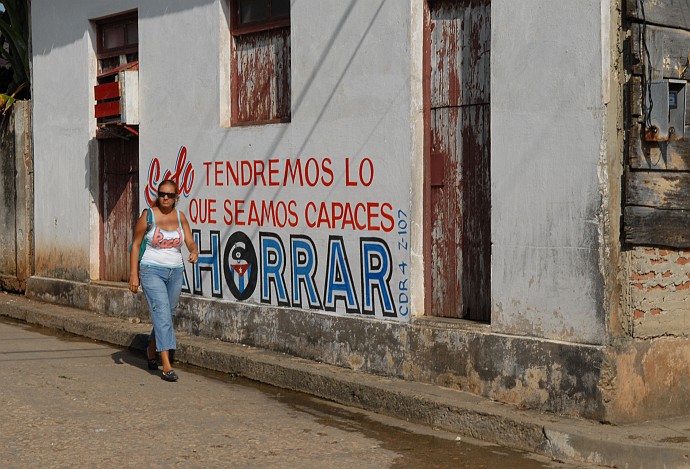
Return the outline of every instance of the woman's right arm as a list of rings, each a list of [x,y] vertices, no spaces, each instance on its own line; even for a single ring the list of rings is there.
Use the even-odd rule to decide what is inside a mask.
[[[145,208],[136,223],[134,228],[132,245],[130,255],[130,272],[129,289],[135,293],[138,291],[140,281],[139,278],[139,254],[142,241],[147,228],[147,210]]]

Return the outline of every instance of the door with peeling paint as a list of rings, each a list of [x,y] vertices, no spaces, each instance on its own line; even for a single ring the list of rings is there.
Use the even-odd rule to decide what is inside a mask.
[[[138,216],[139,173],[138,169],[139,161],[139,139],[135,136],[127,138],[117,138],[103,139],[99,140],[102,173],[101,178],[101,248],[100,279],[108,281],[125,282],[129,280],[129,248],[132,238],[132,230]]]
[[[98,63],[97,86],[93,89],[96,100],[97,137],[99,156],[99,190],[100,237],[99,280],[126,282],[129,278],[129,248],[132,238],[133,226],[139,215],[139,138],[138,125],[129,123],[124,119],[125,107],[122,96],[123,76],[120,72],[138,70],[138,12],[132,11],[97,20],[97,53]],[[111,88],[116,91],[111,94],[107,90]]]
[[[490,317],[490,149],[489,134],[490,70],[490,0],[428,0],[426,63],[428,71],[427,112],[428,139],[427,166],[427,208],[429,212],[427,240],[430,259],[429,274],[431,315],[487,321]]]

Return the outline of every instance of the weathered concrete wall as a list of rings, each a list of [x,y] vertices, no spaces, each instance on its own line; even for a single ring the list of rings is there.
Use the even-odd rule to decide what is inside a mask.
[[[621,14],[623,0],[615,0],[610,3],[608,12],[604,14],[605,8],[602,2],[602,29],[605,28],[604,17],[609,16],[609,83],[604,85],[603,99],[607,115],[605,135],[602,144],[603,152],[599,167],[600,186],[602,195],[601,226],[600,238],[602,243],[602,253],[600,259],[600,265],[605,280],[604,307],[607,314],[608,330],[612,338],[627,336],[627,330],[623,325],[627,313],[624,306],[626,261],[621,247],[621,219],[623,203],[623,190],[622,186],[625,164],[626,130],[623,124],[625,110],[624,97],[626,80],[629,76],[625,70],[625,61],[621,52],[624,48],[626,37]],[[607,39],[602,34],[602,43]],[[603,62],[606,63],[606,57],[602,57]]]
[[[638,338],[650,338],[666,336],[690,337],[690,322],[688,315],[690,307],[690,252],[666,249],[637,247],[630,250],[631,267],[629,292],[630,298],[630,311],[632,318],[632,336]]]
[[[460,389],[523,408],[529,408],[620,424],[690,413],[690,402],[686,397],[690,381],[690,344],[686,339],[667,337],[644,341],[621,340],[610,346],[592,346],[493,333],[488,325],[469,325],[455,321],[422,318],[405,323],[333,316],[293,309],[257,307],[183,296],[176,321],[176,329],[189,333],[264,348],[357,370]],[[149,321],[143,294],[134,295],[122,287],[31,277],[27,293],[34,299],[83,308],[123,319]]]
[[[33,172],[31,148],[31,103],[27,101],[17,101],[5,118],[5,122],[0,129],[0,221],[0,243],[3,247],[0,251],[0,289],[21,292],[26,289],[26,281],[33,271]]]
[[[608,349],[605,361],[607,367],[602,370],[601,392],[607,407],[607,420],[618,423],[649,420],[690,414],[690,401],[687,396],[690,385],[690,342],[687,338],[671,337],[661,337],[648,340],[628,340],[612,346]]]
[[[607,322],[604,307],[604,282],[600,266],[602,188],[598,173],[606,124],[604,90],[608,88],[609,40],[609,17],[603,14],[611,3],[599,0],[579,0],[562,2],[494,0],[492,4],[491,88],[492,302],[492,327],[495,331],[594,344],[603,344],[607,336]]]
[[[473,393],[518,406],[599,420],[608,420],[607,406],[600,388],[603,371],[610,369],[606,348],[492,333],[488,325],[461,326],[455,321],[419,318],[410,322],[380,321],[349,316],[338,316],[301,310],[232,303],[183,295],[176,319],[176,330],[229,342],[250,345],[365,372],[436,384]],[[34,277],[29,282],[29,296],[38,300],[81,307],[124,319],[148,321],[148,315],[143,294],[133,295],[126,288]]]
[[[690,322],[687,315],[690,310],[690,252],[681,250],[650,247],[632,247],[625,252],[626,268],[622,273],[626,289],[622,304],[624,308],[620,320],[620,328],[624,330],[627,338],[621,338],[611,352],[612,378],[610,388],[603,390],[611,404],[610,413],[616,418],[629,420],[686,414],[690,413],[690,402],[687,397],[690,386]],[[657,409],[658,415],[650,415],[649,409]]]
[[[15,246],[16,228],[16,194],[14,128],[14,119],[10,116],[9,120],[0,125],[0,219],[4,220],[0,229],[0,245],[7,248],[0,250],[0,272],[3,288],[6,288],[5,283],[11,282],[16,276],[16,251]]]

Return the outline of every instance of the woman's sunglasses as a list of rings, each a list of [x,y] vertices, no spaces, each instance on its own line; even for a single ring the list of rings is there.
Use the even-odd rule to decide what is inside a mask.
[[[158,196],[159,198],[163,198],[168,197],[166,198],[172,199],[176,198],[177,193],[170,193],[166,192],[158,191]]]

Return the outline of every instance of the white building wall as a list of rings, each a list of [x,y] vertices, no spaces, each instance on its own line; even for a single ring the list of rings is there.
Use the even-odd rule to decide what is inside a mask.
[[[602,343],[606,334],[603,306],[603,281],[600,271],[600,210],[602,202],[597,166],[602,158],[606,112],[604,104],[610,50],[601,44],[608,44],[607,0],[576,0],[567,2],[494,0],[492,4],[491,121],[492,155],[492,327],[495,331],[590,343]]]
[[[97,279],[98,260],[95,200],[97,196],[94,103],[95,66],[94,39],[89,20],[139,7],[140,107],[140,178],[142,207],[151,162],[158,161],[161,171],[173,170],[182,147],[195,176],[180,204],[201,234],[201,249],[211,249],[211,232],[219,232],[221,258],[231,234],[241,228],[251,239],[259,256],[259,230],[279,235],[289,257],[290,235],[306,235],[313,241],[318,258],[315,281],[323,302],[329,236],[343,236],[360,310],[362,305],[360,240],[372,237],[383,239],[391,254],[391,288],[397,314],[386,318],[404,320],[423,310],[400,308],[410,299],[422,305],[420,259],[415,257],[417,271],[410,273],[410,246],[420,247],[420,220],[410,219],[412,205],[419,216],[421,190],[410,181],[420,181],[421,141],[420,122],[421,48],[412,41],[421,39],[420,8],[407,1],[293,1],[291,16],[292,78],[292,118],[291,123],[240,127],[227,126],[228,95],[224,94],[229,82],[227,12],[224,0],[64,1],[33,0],[34,100],[37,274],[79,280]],[[603,100],[608,38],[602,20],[607,0],[578,0],[563,2],[493,0],[491,60],[492,220],[492,331],[588,343],[604,341],[603,280],[600,273],[600,183],[597,171],[602,155],[606,114]],[[215,162],[308,160],[330,160],[334,183],[309,187],[217,186],[208,170]],[[356,204],[365,201],[389,204],[394,226],[390,231],[308,228],[303,209],[313,200]],[[296,227],[240,227],[225,223],[225,200],[294,201],[299,220]],[[373,163],[375,174],[371,186],[347,186],[362,161]],[[213,220],[200,221],[199,207],[211,200],[216,211]],[[200,272],[204,297],[213,295],[212,272]],[[220,284],[224,300],[233,300],[223,272]],[[256,292],[246,302],[261,303],[258,283]],[[192,289],[195,275],[188,265],[187,277]],[[284,275],[289,288],[291,277],[288,262]],[[344,302],[339,301],[336,313],[345,314]],[[376,302],[376,318],[382,318],[380,302]],[[417,290],[406,290],[413,280]]]
[[[362,284],[361,243],[371,237],[384,254],[392,301],[387,319],[409,319],[410,161],[410,6],[405,2],[344,2],[340,1],[294,2],[291,13],[292,81],[292,116],[290,124],[230,127],[227,121],[229,71],[228,54],[227,7],[222,1],[161,1],[133,2],[77,0],[62,3],[60,9],[40,0],[34,3],[36,122],[37,197],[42,203],[37,209],[36,243],[39,275],[51,276],[56,271],[54,254],[74,250],[76,269],[96,279],[98,262],[95,199],[97,192],[92,88],[95,82],[94,30],[85,33],[89,20],[139,7],[140,111],[140,182],[144,207],[147,183],[159,183],[166,169],[174,172],[178,156],[184,152],[190,173],[180,205],[199,231],[202,250],[212,250],[211,233],[219,232],[220,247],[206,256],[224,257],[230,235],[239,229],[248,235],[260,257],[259,232],[278,235],[287,255],[284,277],[288,290],[292,281],[289,260],[291,235],[309,236],[316,250],[315,283],[325,309],[330,236],[341,236],[346,253],[357,305],[349,310],[367,313]],[[218,161],[223,169],[226,163],[268,161],[274,159],[282,172],[287,160],[315,163],[333,173],[314,186],[225,185],[212,170]],[[282,227],[272,223],[239,227],[229,219],[226,208],[236,200],[244,200],[247,217],[250,202],[292,203],[294,226]],[[308,227],[316,217],[309,202],[351,204],[372,203],[372,227]],[[216,283],[211,270],[200,270],[198,284],[204,295],[233,300],[224,272]],[[59,193],[75,202],[61,208],[45,183],[59,174]],[[378,287],[372,288],[374,316],[382,318],[384,307]],[[261,303],[259,277],[255,294],[245,301]],[[195,275],[190,266],[186,268],[190,289],[194,289]],[[345,301],[335,301],[336,313],[346,312]],[[272,290],[268,303],[279,304],[276,288]],[[214,216],[206,217],[207,204],[216,210]],[[364,165],[363,181],[357,176],[360,165]],[[68,17],[67,26],[54,18]],[[380,268],[378,257],[370,268]],[[358,222],[367,222],[363,210]]]
[[[35,238],[37,275],[62,276],[67,279],[84,280],[89,279],[90,211],[90,169],[94,155],[91,149],[91,140],[94,134],[92,90],[95,73],[90,61],[92,46],[88,31],[88,14],[98,12],[100,2],[60,2],[36,1],[32,6],[33,89],[35,181]],[[131,2],[121,2],[120,8],[131,8]]]

